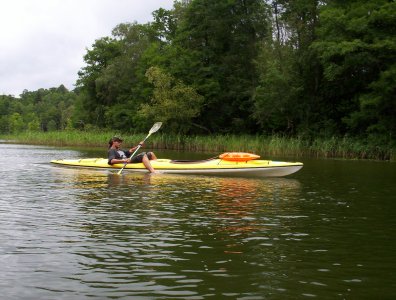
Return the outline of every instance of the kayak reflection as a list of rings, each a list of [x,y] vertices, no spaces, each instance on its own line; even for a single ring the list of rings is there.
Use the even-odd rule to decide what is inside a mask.
[[[101,240],[119,236],[127,240],[131,239],[129,232],[142,237],[152,236],[154,231],[158,237],[177,236],[178,241],[183,240],[198,252],[201,247],[215,248],[230,255],[245,253],[244,241],[261,244],[270,243],[279,238],[280,234],[293,225],[290,220],[278,217],[283,214],[297,216],[302,214],[297,202],[289,200],[298,197],[301,189],[299,180],[284,178],[245,178],[166,174],[128,173],[121,175],[104,170],[70,169],[62,168],[54,172],[59,184],[68,189],[76,190],[74,194],[76,205],[90,221],[82,225],[83,230],[90,233],[92,238]],[[174,249],[176,257],[183,256],[178,250]]]
[[[117,210],[144,209],[163,212],[168,208],[178,211],[184,211],[189,213],[189,218],[195,220],[202,220],[203,215],[217,221],[218,230],[228,232],[248,232],[263,226],[262,220],[258,220],[257,215],[266,210],[271,211],[279,211],[296,210],[294,201],[287,201],[298,196],[300,192],[300,182],[294,179],[284,178],[243,178],[168,174],[126,173],[122,175],[105,170],[76,169],[60,168],[54,171],[59,184],[63,184],[66,189],[72,189],[82,190],[78,193],[78,200],[86,200],[105,203],[106,208]]]
[[[225,200],[241,201],[245,202],[255,198],[276,198],[281,195],[285,196],[290,193],[294,194],[300,190],[300,183],[297,179],[281,178],[249,178],[227,177],[192,175],[170,174],[128,173],[120,175],[115,172],[107,170],[63,168],[52,168],[53,175],[55,179],[59,184],[63,184],[70,188],[85,189],[103,189],[114,188],[114,193],[117,193],[123,187],[128,187],[133,188],[140,185],[148,185],[156,189],[160,188],[166,193],[173,190],[176,185],[186,191],[194,192],[196,189],[205,199],[205,193],[210,194],[215,193],[220,196]]]

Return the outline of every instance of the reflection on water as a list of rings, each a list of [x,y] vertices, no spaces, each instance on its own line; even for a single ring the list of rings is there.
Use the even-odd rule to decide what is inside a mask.
[[[80,194],[77,200],[84,200],[82,208],[88,211],[93,210],[101,210],[105,208],[97,203],[106,203],[106,208],[113,212],[118,209],[126,209],[154,211],[158,218],[161,213],[185,215],[181,220],[185,222],[210,223],[211,226],[218,226],[217,232],[230,234],[254,232],[261,228],[263,224],[260,215],[263,211],[285,211],[296,209],[292,201],[293,197],[297,197],[300,190],[299,180],[282,178],[255,179],[185,175],[128,173],[121,176],[115,172],[98,170],[61,168],[53,168],[54,176],[62,178],[62,183],[66,189],[87,190]]]
[[[84,257],[84,271],[76,280],[83,280],[92,287],[106,285],[123,289],[120,294],[125,293],[125,284],[131,293],[175,296],[220,295],[228,293],[239,295],[260,296],[262,287],[258,285],[253,288],[239,282],[247,271],[253,281],[261,282],[261,270],[251,271],[269,258],[260,248],[265,247],[270,248],[277,238],[285,220],[274,215],[279,210],[298,210],[290,199],[298,196],[300,188],[299,180],[283,178],[257,179],[159,174],[126,173],[121,176],[112,171],[60,168],[53,168],[53,177],[62,178],[58,188],[82,191],[72,200],[84,216],[84,222],[74,222],[74,227],[83,232],[90,241],[90,248],[77,248],[75,254]],[[103,270],[112,276],[103,281]],[[215,287],[222,287],[221,291],[216,291]],[[240,274],[235,270],[245,270]],[[277,273],[274,267],[271,272]],[[112,295],[118,294],[113,290]]]
[[[389,231],[396,225],[392,213],[394,206],[394,170],[383,164],[375,165],[356,164],[349,162],[319,161],[307,162],[303,171],[294,177],[265,179],[163,174],[148,174],[125,172],[120,176],[113,170],[76,169],[53,166],[47,162],[54,157],[80,157],[80,152],[41,147],[25,146],[22,152],[19,145],[0,145],[4,154],[0,159],[0,188],[3,192],[0,198],[0,285],[4,299],[237,299],[350,299],[375,298],[378,294],[390,299],[396,289],[393,279],[394,243]],[[15,162],[11,166],[7,158],[16,154]]]

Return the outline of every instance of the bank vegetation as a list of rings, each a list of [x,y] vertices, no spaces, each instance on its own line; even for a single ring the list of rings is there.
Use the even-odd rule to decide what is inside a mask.
[[[217,135],[205,136],[179,135],[158,132],[150,136],[146,143],[145,148],[150,149],[219,153],[231,151],[253,152],[264,157],[290,157],[301,158],[306,157],[329,158],[360,159],[370,159],[395,161],[395,150],[390,147],[381,148],[373,144],[369,144],[357,139],[344,137],[339,139],[334,137],[327,139],[319,138],[312,140],[305,137],[288,137],[277,135],[269,136],[247,135]],[[107,142],[115,133],[110,131],[90,132],[72,130],[70,131],[35,132],[25,132],[14,135],[0,135],[0,139],[6,142],[64,147],[107,147]],[[126,147],[136,144],[144,138],[147,134],[127,134],[116,134],[125,140]]]

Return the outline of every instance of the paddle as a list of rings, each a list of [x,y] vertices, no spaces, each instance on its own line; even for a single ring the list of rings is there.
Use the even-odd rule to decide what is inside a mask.
[[[152,127],[149,132],[145,139],[144,139],[142,143],[144,143],[149,136],[153,133],[154,133],[159,130],[162,124],[162,122],[156,122]],[[141,147],[141,143],[140,142],[138,146],[130,157],[131,160],[132,158],[140,148]],[[126,162],[124,165],[117,174],[121,174],[123,170],[127,164]]]

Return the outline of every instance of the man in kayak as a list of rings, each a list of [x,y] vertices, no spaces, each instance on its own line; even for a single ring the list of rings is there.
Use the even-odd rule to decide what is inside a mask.
[[[152,173],[156,173],[149,160],[155,160],[157,159],[156,155],[152,152],[143,152],[132,158],[130,158],[131,154],[139,147],[137,146],[133,147],[125,151],[120,149],[123,140],[118,137],[114,137],[109,140],[108,163],[110,165],[120,163],[126,164],[127,163],[143,163],[146,168]],[[143,142],[139,142],[139,146],[143,146]]]

